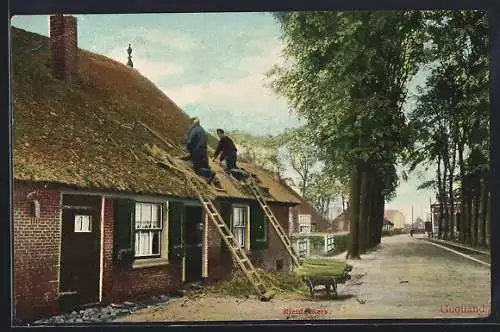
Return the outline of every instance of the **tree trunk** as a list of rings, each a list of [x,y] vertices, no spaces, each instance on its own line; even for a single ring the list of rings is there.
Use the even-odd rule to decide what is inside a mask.
[[[460,243],[465,243],[467,238],[467,229],[466,222],[467,218],[466,209],[467,211],[466,204],[466,181],[464,155],[464,148],[462,144],[459,144],[458,149],[460,179],[461,184],[460,193],[460,209],[461,211],[459,221],[460,226],[459,239]]]
[[[443,174],[441,174],[441,160],[442,162],[441,156],[439,156],[438,163],[437,175],[438,181],[438,199],[440,208],[439,209],[438,232],[438,237],[439,239],[443,238],[444,224],[444,214],[445,210],[444,199],[445,181],[446,177],[446,168],[445,166]]]
[[[491,200],[489,188],[489,181],[487,181],[488,185],[487,195],[486,200],[486,204],[485,231],[486,235],[485,236],[486,240],[486,244],[490,249],[491,247],[491,217],[490,213],[491,207]]]
[[[359,237],[359,231],[358,224],[359,226],[360,203],[360,188],[361,184],[360,173],[360,166],[356,165],[353,169],[351,177],[351,184],[349,202],[349,209],[350,229],[348,251],[347,257],[353,259],[360,259],[359,245],[358,241]]]
[[[481,218],[480,215],[480,207],[479,209],[480,201],[480,193],[481,179],[480,175],[477,173],[475,174],[474,175],[474,190],[473,203],[474,211],[473,209],[474,219],[473,217],[474,222],[474,226],[473,230],[474,236],[474,240],[473,244],[478,246],[479,242],[479,226]]]
[[[367,205],[366,212],[366,226],[365,241],[367,249],[372,249],[374,245],[373,236],[373,225],[374,221],[373,214],[373,207],[375,199],[373,188],[373,175],[372,168],[368,164],[367,181],[367,200],[366,207]]]
[[[380,199],[379,196],[377,182],[372,172],[371,182],[370,197],[371,197],[370,214],[370,247],[372,248],[376,246],[377,236],[378,214],[378,208]]]
[[[465,189],[465,200],[464,198],[465,206],[465,215],[466,219],[465,221],[466,225],[465,230],[466,231],[465,238],[466,243],[472,244],[474,242],[472,229],[473,229],[472,203],[473,203],[471,185],[472,187],[471,177],[468,173],[466,176]]]
[[[448,176],[449,181],[448,185],[449,187],[448,189],[450,218],[449,219],[449,236],[451,239],[455,239],[455,224],[456,226],[455,219],[456,218],[455,203],[453,189],[454,178],[455,174],[456,156],[456,146],[455,144],[452,150],[452,154],[451,161],[449,165],[449,178]]]
[[[486,215],[487,215],[486,211],[488,192],[486,177],[483,174],[482,178],[480,192],[480,205],[479,209],[480,213],[479,236],[479,239],[478,244],[483,247],[487,246],[486,245]]]
[[[358,231],[358,235],[359,253],[362,254],[366,253],[367,245],[366,240],[367,226],[368,210],[367,212],[368,202],[368,169],[368,165],[364,164],[361,167],[361,171],[360,200],[360,207]]]
[[[385,206],[385,198],[380,188],[378,188],[379,199],[378,202],[378,209],[377,214],[378,214],[377,218],[376,239],[376,245],[380,244],[381,242],[381,238],[383,222],[384,218]]]

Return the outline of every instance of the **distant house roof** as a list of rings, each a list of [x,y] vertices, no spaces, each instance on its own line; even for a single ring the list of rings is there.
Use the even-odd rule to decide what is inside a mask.
[[[385,210],[384,214],[384,218],[386,218],[390,220],[392,220],[395,215],[399,214],[403,215],[401,214],[403,213],[398,210],[394,210],[388,209],[389,210]]]
[[[70,186],[78,188],[110,190],[146,194],[174,195],[184,197],[195,197],[186,184],[184,177],[174,170],[163,168],[152,162],[144,151],[144,145],[155,145],[173,156],[181,154],[185,134],[190,125],[189,116],[185,113],[155,85],[136,70],[104,56],[78,49],[78,76],[69,84],[51,77],[49,38],[12,27],[12,65],[13,69],[12,92],[14,119],[13,166],[14,180]],[[300,200],[282,185],[274,180],[271,174],[255,165],[241,162],[240,166],[257,176],[261,183],[269,189],[270,201],[298,204]],[[218,197],[253,198],[250,194],[243,191],[231,181],[219,176],[224,192],[217,192]],[[151,134],[139,123],[144,123],[162,136],[166,143]],[[211,135],[208,141],[212,148],[217,141]],[[212,164],[213,169],[221,173],[220,166]]]
[[[336,217],[332,220],[333,225],[334,224],[340,221],[346,220],[345,219],[346,215],[348,212],[349,208],[346,209],[346,210],[342,212]]]
[[[291,186],[287,184],[285,180],[283,179],[278,178],[277,181],[293,195],[298,199],[300,200],[300,205],[302,205],[306,207],[314,213],[314,217],[315,221],[320,221],[325,226],[329,224],[329,220],[317,212],[316,208],[310,202],[306,200],[292,188],[291,187]]]

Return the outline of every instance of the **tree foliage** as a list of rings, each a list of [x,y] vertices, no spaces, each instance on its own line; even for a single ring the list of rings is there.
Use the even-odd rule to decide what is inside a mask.
[[[486,11],[442,11],[440,12],[426,12],[423,30],[429,40],[429,45],[425,60],[428,65],[428,75],[424,87],[420,89],[416,105],[410,115],[414,143],[413,150],[407,156],[406,162],[411,172],[418,164],[437,165],[436,180],[421,185],[421,187],[431,184],[435,185],[438,193],[437,197],[440,205],[438,220],[438,236],[444,238],[455,237],[455,230],[459,231],[461,241],[484,245],[487,243],[489,223],[487,209],[489,197],[488,181],[489,167],[489,111],[488,78],[488,32]],[[459,210],[455,211],[456,199],[459,199]],[[455,195],[457,187],[460,191],[459,198]]]
[[[420,60],[424,57],[422,36],[419,32],[423,18],[421,12],[310,12],[278,13],[276,17],[282,29],[282,36],[285,43],[284,55],[286,60],[284,64],[274,66],[268,74],[273,90],[287,99],[291,107],[306,120],[322,161],[330,172],[339,179],[348,179],[351,183],[350,203],[357,208],[351,209],[351,256],[356,257],[369,246],[373,246],[378,241],[382,225],[380,210],[375,206],[383,206],[385,200],[394,196],[398,181],[395,165],[409,144],[410,136],[406,130],[407,122],[402,110],[406,95],[407,80],[416,73]]]

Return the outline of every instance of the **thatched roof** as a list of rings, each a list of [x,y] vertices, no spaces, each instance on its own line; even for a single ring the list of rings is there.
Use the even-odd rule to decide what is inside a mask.
[[[106,57],[83,50],[78,51],[79,72],[71,83],[59,81],[52,77],[50,65],[49,38],[12,27],[12,38],[14,142],[13,163],[15,181],[41,182],[65,185],[88,189],[99,189],[148,194],[173,195],[187,197],[194,197],[186,184],[184,177],[172,170],[163,168],[152,162],[144,146],[156,145],[172,156],[181,154],[184,136],[189,126],[189,117],[171,100],[149,80],[133,69]],[[270,200],[295,204],[299,201],[285,188],[273,180],[272,176],[255,165],[242,163],[242,167],[256,174],[261,183],[269,188]],[[219,177],[226,192],[217,192],[218,196],[251,198],[230,181]],[[168,144],[157,138],[140,124],[145,124],[167,140]],[[212,148],[216,141],[212,136],[209,141]],[[220,167],[212,166],[220,175]]]

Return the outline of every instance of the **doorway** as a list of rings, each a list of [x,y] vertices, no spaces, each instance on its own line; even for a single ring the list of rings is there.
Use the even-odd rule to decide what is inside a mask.
[[[188,283],[197,282],[202,280],[203,250],[203,237],[204,233],[203,210],[201,206],[185,206],[185,221],[184,225],[185,229],[185,261],[184,265],[185,273],[185,282]]]
[[[60,290],[61,294],[71,297],[71,305],[76,307],[81,305],[99,302],[100,254],[100,214],[97,209],[79,207],[81,208],[64,208],[62,214],[61,252],[60,267]]]

